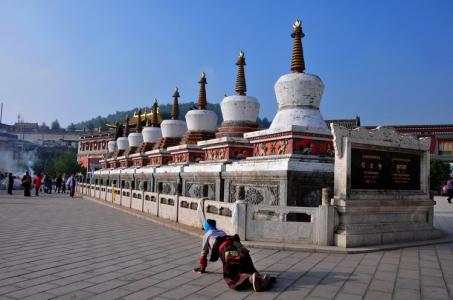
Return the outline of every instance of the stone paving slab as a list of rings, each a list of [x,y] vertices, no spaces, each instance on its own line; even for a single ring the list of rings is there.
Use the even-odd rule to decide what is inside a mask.
[[[197,265],[200,249],[200,237],[176,231],[163,226],[81,198],[70,199],[68,195],[49,195],[27,198],[17,195],[9,196],[0,190],[0,299],[210,299],[411,299],[453,299],[453,243],[449,243],[357,254],[314,253],[251,248],[252,257],[258,269],[276,276],[277,281],[268,292],[256,293],[250,290],[239,291],[229,290],[222,278],[220,263],[208,264],[208,274],[203,275],[192,273],[191,268]],[[435,223],[448,233],[453,234],[453,205],[448,205],[444,198],[438,198],[435,210]]]

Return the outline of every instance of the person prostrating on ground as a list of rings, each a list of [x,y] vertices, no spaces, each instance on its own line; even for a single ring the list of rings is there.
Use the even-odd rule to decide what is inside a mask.
[[[203,224],[205,232],[203,239],[201,255],[199,263],[200,267],[193,269],[194,272],[205,273],[207,265],[207,256],[210,250],[211,252],[210,262],[217,261],[220,256],[223,266],[223,273],[224,279],[228,286],[233,289],[239,289],[251,287],[257,292],[267,289],[271,277],[267,274],[260,275],[255,268],[248,249],[244,247],[241,243],[238,235],[228,236],[224,231],[216,229],[216,220],[206,219]]]

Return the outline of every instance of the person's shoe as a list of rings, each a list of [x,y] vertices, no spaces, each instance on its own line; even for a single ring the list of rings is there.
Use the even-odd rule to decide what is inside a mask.
[[[263,290],[267,289],[268,285],[269,287],[270,278],[271,278],[269,274],[263,274],[265,275],[260,275],[260,283],[261,287]]]
[[[261,281],[259,276],[256,272],[252,274],[251,278],[253,290],[256,292],[260,292],[262,290],[260,282]]]

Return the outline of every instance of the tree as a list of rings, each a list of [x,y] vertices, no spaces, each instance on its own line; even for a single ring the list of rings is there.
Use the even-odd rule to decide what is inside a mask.
[[[95,127],[94,123],[90,121],[90,123],[89,121],[86,127],[88,130],[93,131]]]
[[[42,122],[42,124],[40,126],[41,129],[49,129],[49,125],[48,127],[45,122]]]
[[[451,171],[449,164],[445,163],[439,159],[435,158],[432,158],[430,162],[430,189],[435,191],[439,191],[441,187],[441,185],[445,183],[448,179],[450,175]]]
[[[57,130],[61,129],[60,125],[58,121],[59,120],[56,120],[52,122],[51,125],[51,129],[53,130]]]
[[[67,128],[68,131],[75,131],[77,128],[74,123],[71,123]]]
[[[63,174],[80,173],[78,172],[85,173],[86,169],[81,166],[77,161],[77,151],[74,149],[69,149],[54,147],[56,148],[41,148],[37,150],[35,161],[34,159],[33,169],[35,173],[45,173],[54,176]]]

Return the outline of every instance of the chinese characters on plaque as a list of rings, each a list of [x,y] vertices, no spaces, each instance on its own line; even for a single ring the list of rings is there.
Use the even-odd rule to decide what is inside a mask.
[[[420,189],[420,155],[408,153],[354,148],[351,149],[352,158],[351,165],[351,189],[372,189],[395,190],[416,190]]]

